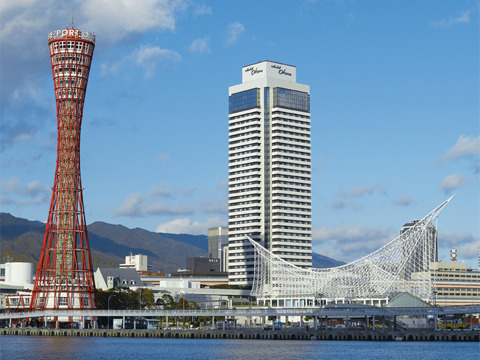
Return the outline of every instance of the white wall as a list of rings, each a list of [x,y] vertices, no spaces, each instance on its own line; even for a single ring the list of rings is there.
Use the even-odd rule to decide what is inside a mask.
[[[11,285],[24,286],[33,285],[33,264],[26,262],[14,262],[10,263],[5,263],[5,283]]]

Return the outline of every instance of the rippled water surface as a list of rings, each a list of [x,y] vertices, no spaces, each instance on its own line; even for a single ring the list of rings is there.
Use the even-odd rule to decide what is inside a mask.
[[[480,360],[480,343],[446,342],[384,342],[362,341],[294,341],[264,340],[185,339],[129,338],[54,337],[0,336],[0,359],[140,359],[144,360],[155,359],[243,359],[254,360],[297,359],[405,359],[438,360],[447,359]]]

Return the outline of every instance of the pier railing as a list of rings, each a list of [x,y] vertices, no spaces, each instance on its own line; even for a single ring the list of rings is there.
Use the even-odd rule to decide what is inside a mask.
[[[480,314],[480,305],[467,305],[465,306],[423,307],[412,308],[408,307],[369,307],[365,308],[345,307],[301,308],[266,308],[232,309],[207,309],[185,310],[181,309],[175,310],[152,309],[128,310],[51,310],[24,312],[6,313],[0,313],[0,320],[48,317],[147,317],[202,317],[206,316],[211,317],[225,317],[280,316],[345,317],[378,316],[431,316],[465,314]]]

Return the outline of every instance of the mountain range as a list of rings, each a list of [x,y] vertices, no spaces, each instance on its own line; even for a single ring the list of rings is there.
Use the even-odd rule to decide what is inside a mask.
[[[87,226],[93,267],[116,267],[125,261],[125,256],[132,254],[142,254],[147,255],[154,271],[169,273],[185,267],[187,257],[207,256],[208,246],[208,236],[202,235],[157,233],[138,228],[130,229],[122,225],[115,225],[102,222],[95,222]],[[8,213],[0,213],[0,261],[13,261],[32,262],[37,266],[45,229],[45,223],[16,217]],[[313,267],[329,267],[338,266],[344,263],[316,253],[312,253]]]

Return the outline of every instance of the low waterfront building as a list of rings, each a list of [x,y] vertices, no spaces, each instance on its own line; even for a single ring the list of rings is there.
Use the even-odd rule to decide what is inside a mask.
[[[139,275],[135,269],[104,268],[98,268],[94,274],[95,284],[96,289],[103,290],[113,289],[119,286],[124,287],[138,287],[143,286],[142,282]]]

